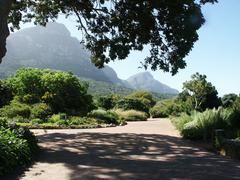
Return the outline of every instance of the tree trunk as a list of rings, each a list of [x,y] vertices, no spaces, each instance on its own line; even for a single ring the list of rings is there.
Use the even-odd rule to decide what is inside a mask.
[[[5,56],[6,52],[6,40],[9,35],[9,31],[7,19],[8,19],[8,17],[11,7],[13,1],[11,0],[0,0],[0,64],[1,62],[3,57]]]

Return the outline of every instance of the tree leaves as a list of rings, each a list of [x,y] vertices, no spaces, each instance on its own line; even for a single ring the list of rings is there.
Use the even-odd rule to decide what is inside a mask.
[[[150,45],[150,55],[141,61],[145,69],[149,67],[153,70],[161,69],[167,72],[171,72],[173,75],[177,73],[179,69],[183,69],[186,65],[185,58],[192,49],[194,44],[198,39],[197,30],[202,26],[205,21],[201,11],[201,6],[208,2],[213,3],[217,0],[203,0],[199,1],[195,0],[173,0],[169,1],[163,0],[154,0],[150,1],[134,0],[129,1],[121,0],[88,0],[76,1],[72,0],[52,1],[46,0],[38,1],[28,0],[26,1],[20,0],[15,2],[9,17],[9,21],[14,27],[19,28],[19,21],[25,22],[32,21],[37,24],[45,25],[50,20],[56,20],[59,14],[63,13],[67,16],[74,15],[77,17],[77,25],[84,35],[83,39],[87,48],[92,52],[92,61],[99,68],[103,67],[105,63],[119,59],[120,60],[127,58],[131,51],[135,50],[142,51],[145,45]]]

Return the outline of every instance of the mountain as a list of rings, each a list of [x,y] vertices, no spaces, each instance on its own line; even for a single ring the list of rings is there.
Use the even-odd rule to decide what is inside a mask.
[[[168,94],[177,94],[179,93],[178,90],[172,88],[154,79],[150,72],[141,72],[143,73],[139,73],[130,77],[126,80],[128,86],[130,85],[131,87],[129,88],[140,90],[146,90],[159,93]]]
[[[150,73],[141,73],[124,80],[119,79],[116,72],[110,66],[105,66],[105,68],[101,69],[96,68],[90,61],[90,53],[80,44],[79,40],[71,36],[71,34],[63,24],[55,23],[48,23],[46,27],[37,26],[25,29],[11,34],[7,41],[7,47],[8,51],[6,56],[3,60],[3,62],[0,66],[0,78],[5,78],[12,74],[14,74],[16,70],[22,67],[26,67],[47,68],[61,70],[71,72],[80,77],[93,80],[90,84],[90,88],[96,91],[106,93],[120,92],[123,95],[128,93],[133,89],[137,90],[143,89],[158,93],[171,94],[175,94],[179,92],[167,86],[154,79]]]
[[[0,66],[0,77],[4,78],[12,74],[21,67],[25,67],[48,68],[66,71],[70,71],[78,76],[111,83],[119,84],[123,84],[121,80],[117,76],[116,72],[111,68],[107,66],[103,69],[99,69],[94,66],[90,61],[90,54],[80,43],[76,38],[71,37],[71,34],[63,24],[55,23],[49,23],[46,27],[36,26],[37,27],[27,28],[22,30],[11,34],[7,41],[7,50],[8,48],[7,56],[3,60],[3,62]]]
[[[105,82],[95,81],[90,79],[86,79],[80,78],[80,81],[86,82],[89,85],[88,92],[89,93],[93,95],[99,95],[104,96],[112,94],[116,94],[124,96],[128,95],[134,92],[134,90],[117,84],[113,84]],[[166,99],[170,99],[176,97],[176,94],[165,94],[153,92],[150,92],[157,101]]]

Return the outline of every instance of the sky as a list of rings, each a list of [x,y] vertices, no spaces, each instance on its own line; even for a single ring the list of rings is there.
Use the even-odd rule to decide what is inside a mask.
[[[187,63],[187,67],[179,71],[177,75],[173,76],[169,73],[165,73],[159,70],[153,72],[149,68],[149,70],[157,80],[181,91],[183,82],[190,80],[191,75],[197,72],[207,75],[207,80],[211,82],[215,86],[218,91],[220,96],[230,93],[240,94],[240,20],[240,0],[219,0],[219,3],[212,5],[211,4],[207,5],[203,8],[203,12],[206,22],[198,32],[199,34],[199,39],[195,44],[193,49],[185,59]],[[115,61],[108,64],[111,67],[117,72],[119,78],[124,79],[139,72],[144,72],[144,69],[139,69],[140,63],[148,54],[148,50],[140,52],[132,52],[127,59],[120,61]],[[70,18],[66,19],[61,17],[57,22],[64,23],[74,37],[81,38],[81,32],[77,30],[74,18]],[[30,24],[21,26],[24,28],[33,25]]]

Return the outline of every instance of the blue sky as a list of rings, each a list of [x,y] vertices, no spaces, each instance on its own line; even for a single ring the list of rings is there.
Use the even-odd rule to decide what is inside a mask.
[[[240,33],[240,0],[219,0],[219,3],[214,5],[206,5],[203,10],[206,19],[206,23],[199,31],[199,41],[195,43],[195,46],[187,58],[186,56],[187,67],[174,76],[172,76],[168,73],[164,73],[160,71],[151,72],[157,80],[181,91],[183,82],[190,79],[190,76],[196,72],[202,73],[207,75],[207,79],[216,87],[220,95],[231,93],[240,94]],[[116,61],[109,64],[117,73],[120,78],[125,79],[134,74],[139,72],[143,72],[145,70],[137,68],[140,66],[140,62],[147,55],[148,51],[141,52],[132,52],[126,60],[122,61]],[[73,17],[67,20],[60,18],[58,22],[64,23],[71,32],[73,36],[80,38],[81,36],[81,32],[77,31],[75,25]],[[27,27],[32,25],[25,25],[22,27]]]

